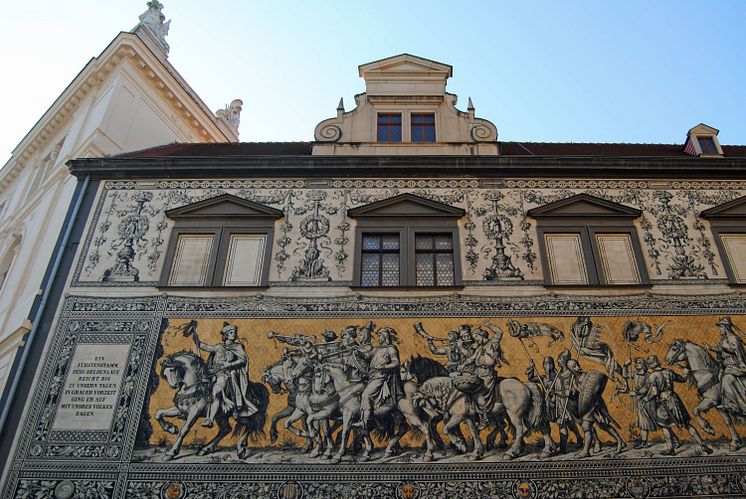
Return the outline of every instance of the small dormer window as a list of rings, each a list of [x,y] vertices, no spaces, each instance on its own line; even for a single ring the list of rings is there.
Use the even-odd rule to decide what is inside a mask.
[[[703,155],[715,155],[719,154],[713,138],[708,136],[709,137],[697,137],[698,142]]]
[[[435,142],[435,116],[431,113],[424,113],[414,114],[411,115],[411,142],[422,143],[430,143]]]
[[[692,156],[718,157],[724,155],[717,138],[719,131],[714,128],[704,124],[699,124],[688,131],[686,141],[684,147],[684,152]]]
[[[379,113],[377,120],[377,142],[402,142],[402,115],[399,113]]]

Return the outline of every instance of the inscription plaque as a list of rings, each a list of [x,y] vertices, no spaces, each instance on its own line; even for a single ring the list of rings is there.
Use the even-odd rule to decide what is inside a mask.
[[[113,417],[120,385],[124,374],[130,347],[126,344],[78,344],[70,366],[70,370],[63,390],[53,426],[53,430],[108,430]]]

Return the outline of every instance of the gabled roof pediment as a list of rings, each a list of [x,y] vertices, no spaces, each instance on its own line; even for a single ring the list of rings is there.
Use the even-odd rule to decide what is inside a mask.
[[[608,217],[635,218],[640,216],[641,211],[637,209],[594,196],[587,194],[579,194],[574,196],[554,202],[529,210],[528,215],[535,218],[542,217]]]
[[[718,135],[719,130],[709,126],[703,123],[700,123],[688,131],[689,136],[692,134],[697,135]]]
[[[370,73],[441,73],[446,77],[452,76],[452,66],[428,59],[405,53],[363,64],[358,67],[360,76],[363,77]]]
[[[465,210],[432,200],[420,197],[410,193],[406,193],[348,210],[348,215],[354,218],[371,217],[443,217],[460,218],[465,214]]]
[[[744,196],[708,209],[701,212],[701,217],[706,219],[727,218],[746,218],[746,196]]]
[[[277,219],[283,217],[283,212],[274,208],[270,207],[228,194],[225,194],[166,211],[167,216],[174,219],[183,218],[269,218]]]

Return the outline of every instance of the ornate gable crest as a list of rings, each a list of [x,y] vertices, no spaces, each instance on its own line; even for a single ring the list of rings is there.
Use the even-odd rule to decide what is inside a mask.
[[[701,217],[707,219],[746,218],[746,196],[744,196],[708,209],[701,212]]]
[[[166,215],[170,218],[175,219],[200,218],[268,218],[277,219],[283,217],[283,212],[274,208],[270,207],[228,194],[224,194],[218,196],[166,211]]]
[[[410,193],[405,193],[399,195],[349,210],[348,215],[354,218],[373,217],[406,216],[411,217],[442,217],[459,218],[465,215],[465,210],[432,200],[420,197]]]
[[[606,217],[629,218],[636,218],[641,215],[641,211],[637,209],[594,196],[587,194],[579,194],[565,199],[554,202],[529,210],[528,215],[535,218],[546,217]]]

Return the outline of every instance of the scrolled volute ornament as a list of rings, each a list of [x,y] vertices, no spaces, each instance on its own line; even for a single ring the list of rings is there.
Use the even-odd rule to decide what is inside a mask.
[[[490,127],[484,124],[480,123],[475,123],[470,130],[470,134],[472,139],[477,142],[482,142],[493,141],[497,139],[496,134],[494,130]]]
[[[333,124],[329,124],[324,126],[319,129],[315,135],[316,140],[323,142],[335,142],[340,140],[342,136],[341,128],[337,125]]]

